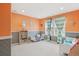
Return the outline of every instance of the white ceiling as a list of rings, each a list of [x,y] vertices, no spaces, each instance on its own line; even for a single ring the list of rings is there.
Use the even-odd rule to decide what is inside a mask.
[[[13,3],[12,6],[12,12],[16,12],[21,14],[30,16],[38,18],[42,18],[55,15],[58,14],[70,11],[78,9],[79,11],[79,3]]]

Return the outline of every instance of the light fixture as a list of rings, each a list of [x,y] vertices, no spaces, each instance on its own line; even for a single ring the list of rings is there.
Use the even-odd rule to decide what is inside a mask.
[[[25,12],[25,10],[22,10],[22,12]]]
[[[60,10],[63,11],[64,9],[64,7],[61,7]]]

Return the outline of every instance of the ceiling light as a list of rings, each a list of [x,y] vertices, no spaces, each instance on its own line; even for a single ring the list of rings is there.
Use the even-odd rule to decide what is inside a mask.
[[[64,9],[64,7],[61,7],[60,10],[63,11]]]
[[[22,10],[22,12],[25,12],[25,10]]]

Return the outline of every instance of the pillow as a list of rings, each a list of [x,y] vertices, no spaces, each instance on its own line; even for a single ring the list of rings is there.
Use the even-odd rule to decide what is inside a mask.
[[[66,37],[64,41],[65,46],[66,45],[70,45],[71,46],[76,43],[75,40],[75,38],[70,37]]]

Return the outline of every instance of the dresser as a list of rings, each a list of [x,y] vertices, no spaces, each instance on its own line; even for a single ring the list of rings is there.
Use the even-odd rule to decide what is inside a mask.
[[[27,41],[28,36],[28,32],[26,31],[19,31],[19,43],[22,43]]]

